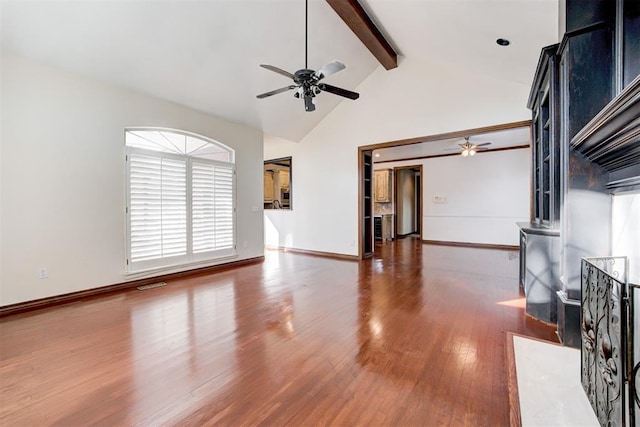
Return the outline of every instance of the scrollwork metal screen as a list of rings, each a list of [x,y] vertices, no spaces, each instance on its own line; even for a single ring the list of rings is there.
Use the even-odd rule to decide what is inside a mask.
[[[627,359],[627,326],[628,318],[626,292],[626,285],[624,277],[626,258],[608,257],[584,259],[582,263],[582,307],[581,318],[582,340],[581,380],[584,389],[599,421],[602,426],[625,426],[627,419],[625,376]]]

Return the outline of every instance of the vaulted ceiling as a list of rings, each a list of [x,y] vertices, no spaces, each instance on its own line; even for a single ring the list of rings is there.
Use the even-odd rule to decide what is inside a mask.
[[[261,68],[258,64],[270,64],[292,72],[304,67],[304,0],[105,1],[35,1],[3,0],[1,14],[2,47],[38,61],[108,83],[126,87],[184,105],[294,141],[299,141],[340,102],[367,102],[366,92],[356,101],[346,100],[325,92],[316,98],[316,112],[306,113],[301,100],[294,99],[291,92],[260,100],[256,99],[257,94],[285,86],[290,82],[287,78]],[[428,63],[445,62],[493,78],[530,84],[540,48],[557,41],[557,0],[359,0],[362,5],[400,55]],[[353,90],[380,65],[324,0],[309,0],[309,68],[316,69],[336,58],[348,65],[345,70],[326,79],[327,83]],[[510,47],[500,47],[494,41],[502,36],[511,40]]]

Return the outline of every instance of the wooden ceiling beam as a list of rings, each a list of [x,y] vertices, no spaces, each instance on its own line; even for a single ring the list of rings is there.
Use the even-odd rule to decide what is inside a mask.
[[[385,68],[389,70],[397,67],[397,54],[372,21],[357,0],[326,0],[338,15],[355,34]]]

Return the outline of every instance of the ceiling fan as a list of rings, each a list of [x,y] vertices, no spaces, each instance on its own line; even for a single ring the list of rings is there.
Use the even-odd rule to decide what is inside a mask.
[[[305,111],[309,112],[315,110],[315,106],[313,102],[313,98],[323,91],[354,100],[360,98],[358,93],[320,82],[326,77],[342,70],[347,67],[343,63],[337,60],[332,61],[316,71],[308,69],[308,0],[305,0],[305,68],[299,70],[292,74],[286,71],[272,65],[260,64],[261,67],[292,79],[294,83],[284,87],[258,95],[257,98],[261,99],[291,90],[297,89],[293,96],[297,98],[303,97],[305,105]]]
[[[477,152],[489,150],[488,149],[487,145],[491,145],[491,142],[487,142],[479,144],[473,144],[469,142],[470,137],[465,137],[465,142],[461,144],[458,144],[460,148],[451,148],[445,149],[445,151],[454,150],[461,150],[461,155],[464,157],[470,156],[474,156]]]

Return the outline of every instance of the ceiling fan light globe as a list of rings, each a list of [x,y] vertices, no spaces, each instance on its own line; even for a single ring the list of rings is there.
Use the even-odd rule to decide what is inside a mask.
[[[464,149],[461,154],[463,157],[467,157],[469,154],[469,150],[465,149]]]
[[[469,149],[469,154],[470,156],[474,156],[476,154],[476,150],[472,149],[470,151]]]

